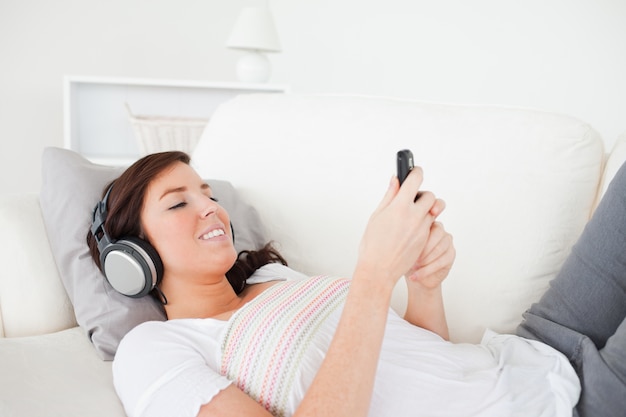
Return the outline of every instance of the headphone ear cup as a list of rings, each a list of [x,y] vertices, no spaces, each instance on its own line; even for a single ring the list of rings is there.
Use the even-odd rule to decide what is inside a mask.
[[[101,254],[102,269],[107,280],[116,291],[129,297],[138,298],[147,295],[160,283],[163,273],[162,261],[156,250],[146,241],[136,237],[125,237],[108,245]]]

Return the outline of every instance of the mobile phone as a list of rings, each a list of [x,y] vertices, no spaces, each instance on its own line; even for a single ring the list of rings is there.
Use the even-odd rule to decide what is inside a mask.
[[[401,186],[404,181],[414,166],[413,154],[409,149],[405,149],[397,152],[397,175]]]

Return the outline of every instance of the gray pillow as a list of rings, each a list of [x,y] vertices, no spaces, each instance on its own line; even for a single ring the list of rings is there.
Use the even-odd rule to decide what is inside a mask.
[[[140,323],[151,320],[164,320],[165,316],[161,306],[152,297],[130,298],[115,292],[92,261],[86,242],[86,235],[91,223],[93,208],[98,201],[105,186],[123,172],[123,168],[98,165],[92,163],[73,151],[59,148],[46,148],[43,153],[42,164],[42,188],[40,194],[40,203],[51,248],[64,286],[73,305],[78,324],[85,330],[101,358],[107,360],[113,359],[119,342],[126,333]],[[216,197],[224,208],[229,212],[235,233],[235,246],[237,251],[258,249],[265,244],[265,231],[255,209],[241,200],[230,183],[219,180],[208,180]]]

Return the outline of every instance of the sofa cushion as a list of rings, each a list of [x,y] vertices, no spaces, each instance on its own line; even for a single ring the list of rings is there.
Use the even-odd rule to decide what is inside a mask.
[[[93,262],[86,243],[86,235],[91,223],[93,209],[100,198],[105,186],[122,172],[123,168],[98,165],[92,163],[73,151],[56,148],[46,148],[42,159],[43,181],[40,197],[42,211],[52,250],[65,288],[74,307],[77,322],[86,331],[102,359],[112,359],[122,337],[137,324],[150,320],[165,320],[165,315],[161,307],[152,297],[130,298],[115,292]],[[266,243],[263,227],[254,208],[240,201],[234,188],[228,182],[219,180],[208,180],[215,195],[229,212],[236,235],[236,250],[255,249]]]
[[[49,416],[125,417],[125,413],[113,387],[111,367],[111,363],[102,361],[86,338],[82,329],[75,327],[60,332],[31,337],[0,339],[0,370],[0,391],[2,395],[0,402],[0,414],[4,417]]]
[[[454,237],[458,257],[443,287],[451,334],[454,340],[478,342],[486,326],[498,332],[513,332],[524,310],[543,293],[579,235],[591,212],[602,168],[604,150],[600,137],[590,126],[574,118],[546,112],[484,106],[448,105],[369,97],[252,94],[240,96],[218,107],[193,154],[202,175],[228,179],[260,213],[265,225],[292,267],[305,273],[350,276],[356,261],[358,244],[368,218],[384,194],[390,177],[395,173],[395,152],[409,147],[425,173],[424,188],[432,190],[448,204],[441,220]],[[402,311],[405,293],[400,283],[393,306]]]
[[[53,332],[76,326],[73,309],[62,284],[48,242],[37,194],[3,194],[0,198],[0,229],[2,233],[2,240],[0,244],[0,263],[2,267],[0,275],[0,336],[11,337],[29,336]]]

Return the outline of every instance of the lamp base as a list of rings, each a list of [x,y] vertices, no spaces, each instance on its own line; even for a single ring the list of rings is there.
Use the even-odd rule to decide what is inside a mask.
[[[237,63],[236,71],[239,81],[246,83],[264,83],[268,81],[270,76],[270,63],[268,58],[260,52],[256,51],[248,51],[240,57]]]

